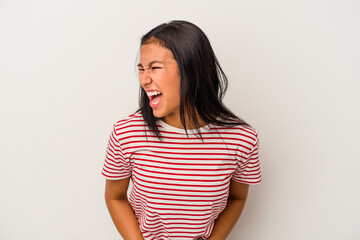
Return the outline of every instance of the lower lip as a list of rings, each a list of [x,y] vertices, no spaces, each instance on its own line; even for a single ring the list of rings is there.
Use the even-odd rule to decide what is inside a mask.
[[[150,101],[150,105],[153,109],[154,108],[158,107],[162,99],[162,95],[158,96],[160,97],[157,97],[155,101]]]

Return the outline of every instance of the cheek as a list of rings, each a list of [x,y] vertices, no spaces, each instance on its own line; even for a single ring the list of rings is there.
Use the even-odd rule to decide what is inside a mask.
[[[172,77],[172,85],[173,91],[179,93],[180,95],[181,82],[180,77],[177,75],[176,75]]]
[[[179,82],[176,78],[174,81],[173,80],[169,87],[171,89],[171,93],[172,93],[174,99],[179,99],[180,97],[180,80]]]

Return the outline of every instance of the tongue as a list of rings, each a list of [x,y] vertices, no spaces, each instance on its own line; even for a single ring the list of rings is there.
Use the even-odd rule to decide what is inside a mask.
[[[156,95],[153,99],[153,100],[151,101],[156,102],[160,99],[158,98],[162,95],[158,94],[160,95]]]
[[[161,101],[162,94],[158,94],[160,95],[156,95],[150,102],[150,106],[153,108],[157,107],[160,103]]]

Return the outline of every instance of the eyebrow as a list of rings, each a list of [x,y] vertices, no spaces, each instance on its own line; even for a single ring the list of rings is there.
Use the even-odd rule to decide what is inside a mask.
[[[148,67],[150,67],[154,64],[157,63],[164,64],[162,61],[158,60],[155,60],[151,61],[148,65]],[[141,67],[142,67],[144,66],[140,63],[136,66]]]

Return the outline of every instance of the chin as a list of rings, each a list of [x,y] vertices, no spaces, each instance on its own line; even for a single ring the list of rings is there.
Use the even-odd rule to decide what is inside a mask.
[[[153,109],[153,113],[154,117],[158,118],[162,118],[165,117],[165,114],[159,113],[161,112],[155,111]]]

